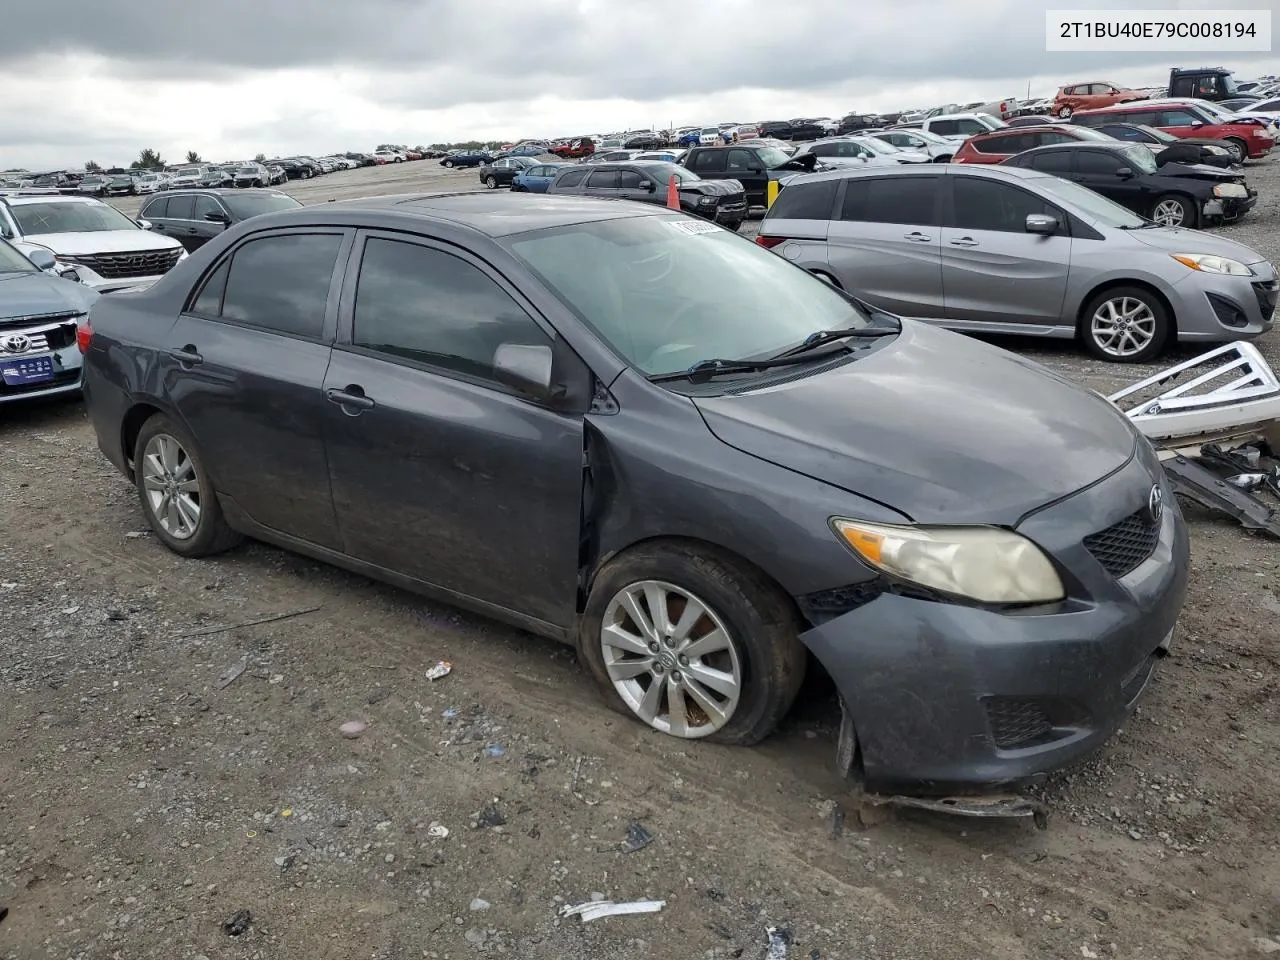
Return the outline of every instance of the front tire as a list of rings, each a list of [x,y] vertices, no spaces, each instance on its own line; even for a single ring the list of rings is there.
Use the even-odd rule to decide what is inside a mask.
[[[446,168],[451,168],[454,166],[454,162],[451,160],[446,160],[441,164]]]
[[[156,415],[145,422],[138,435],[134,450],[135,484],[143,511],[156,535],[170,550],[184,557],[197,558],[221,553],[239,543],[242,537],[226,523],[209,477],[202,464],[193,439],[183,428],[163,415]]]
[[[1226,139],[1230,146],[1235,163],[1243,164],[1248,158],[1248,147],[1246,143],[1238,138],[1228,137]]]
[[[714,548],[675,543],[643,544],[612,559],[595,577],[580,626],[579,652],[610,707],[671,736],[740,745],[754,744],[771,734],[794,702],[805,674],[806,651],[798,639],[799,621],[790,600],[768,578],[741,561]]]
[[[1187,198],[1179,195],[1167,194],[1158,198],[1153,205],[1150,219],[1162,226],[1194,228],[1198,226],[1198,218],[1196,205]]]
[[[1148,289],[1132,286],[1121,286],[1105,290],[1092,299],[1083,312],[1080,332],[1086,346],[1094,355],[1111,362],[1140,363],[1152,359],[1162,351],[1173,330],[1173,323],[1163,303]]]
[[[1067,105],[1063,105],[1057,112],[1057,116],[1062,119],[1067,119],[1071,117],[1073,113],[1073,109]]]
[[[491,175],[486,177],[484,181],[488,189],[497,189],[497,179]]]

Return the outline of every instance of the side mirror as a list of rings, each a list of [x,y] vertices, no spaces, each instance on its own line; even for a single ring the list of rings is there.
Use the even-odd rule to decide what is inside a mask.
[[[144,230],[151,230],[153,226],[151,221],[144,219],[140,218],[136,221],[139,227]]]
[[[656,192],[656,184],[650,180],[644,180],[641,185],[642,189],[648,192]]]
[[[1127,179],[1133,177],[1135,172],[1128,166],[1119,168],[1116,172],[1117,176],[1123,179]]]
[[[1194,128],[1198,128],[1204,126],[1204,122],[1196,120],[1192,122],[1191,126]]]
[[[221,211],[215,211],[205,214],[205,220],[212,222],[225,224],[230,224],[230,217],[225,213]]]
[[[27,254],[28,258],[39,270],[44,271],[51,269],[56,266],[56,258],[50,251],[41,249],[36,249]]]
[[[1025,224],[1025,230],[1029,233],[1044,235],[1051,235],[1057,232],[1059,228],[1059,220],[1052,216],[1040,214],[1031,214],[1026,217]]]
[[[502,343],[496,349],[493,360],[494,373],[497,380],[538,400],[547,400],[553,396],[552,384],[554,361],[553,351],[549,346]]]

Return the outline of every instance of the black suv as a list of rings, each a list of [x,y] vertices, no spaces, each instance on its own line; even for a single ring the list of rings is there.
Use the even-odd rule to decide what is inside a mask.
[[[734,231],[738,230],[747,214],[747,204],[742,185],[732,180],[703,180],[688,170],[675,164],[658,161],[625,162],[582,166],[572,165],[561,171],[547,190],[549,194],[572,195],[631,200],[662,205],[667,202],[670,177],[676,176],[680,207],[683,212],[714,221]]]
[[[301,206],[300,202],[279,191],[262,189],[250,192],[234,189],[178,189],[154,197],[143,206],[138,218],[145,228],[176,239],[190,252],[198,249],[233,224],[257,215]]]

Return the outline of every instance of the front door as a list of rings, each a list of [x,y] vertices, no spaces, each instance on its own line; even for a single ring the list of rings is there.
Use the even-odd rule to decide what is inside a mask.
[[[935,175],[879,177],[862,177],[845,179],[838,220],[832,221],[828,233],[828,262],[845,289],[889,312],[915,318],[938,319],[944,316],[941,257],[940,176]]]
[[[226,230],[227,222],[209,220],[209,214],[225,217],[230,222],[230,214],[216,197],[209,195],[195,195],[192,217],[193,237],[196,249]]]
[[[443,247],[370,232],[364,239],[358,277],[352,272],[343,292],[339,339],[324,384],[329,397],[326,430],[330,474],[346,553],[359,559],[449,591],[564,627],[575,619],[583,466],[584,411],[564,411],[542,406],[498,383],[493,376],[493,355],[500,344],[552,345],[554,337],[506,282],[482,262]]]
[[[977,176],[951,176],[952,213],[941,233],[942,282],[945,295],[946,318],[957,326],[984,324],[1062,326],[1061,313],[1067,285],[1072,245],[1066,213],[1030,193],[1008,183]],[[1026,232],[1026,218],[1033,213],[1058,217],[1062,231],[1051,236]]]
[[[1146,180],[1139,171],[1130,166],[1131,176],[1121,177],[1118,172],[1128,164],[1122,156],[1110,151],[1084,149],[1076,152],[1074,181],[1144,216],[1149,215],[1156,199],[1156,192],[1145,186]]]
[[[330,411],[322,390],[337,309],[335,266],[350,240],[341,230],[311,230],[274,233],[241,243],[210,274],[166,338],[161,373],[179,415],[192,432],[218,493],[231,497],[250,518],[265,527],[329,548],[339,548],[324,448],[323,425]]]

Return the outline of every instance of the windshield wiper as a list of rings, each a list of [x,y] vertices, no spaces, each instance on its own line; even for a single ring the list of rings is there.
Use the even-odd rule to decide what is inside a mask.
[[[845,352],[845,347],[835,347],[821,353],[807,352],[803,355],[791,354],[757,360],[707,359],[699,361],[683,371],[651,376],[647,378],[652,382],[663,382],[686,379],[695,384],[707,382],[717,376],[728,374],[757,372],[773,368],[798,364]]]
[[[783,359],[805,354],[838,340],[849,338],[876,338],[893,335],[901,331],[897,327],[869,326],[817,331],[811,334],[799,345],[784,352],[771,359]]]

